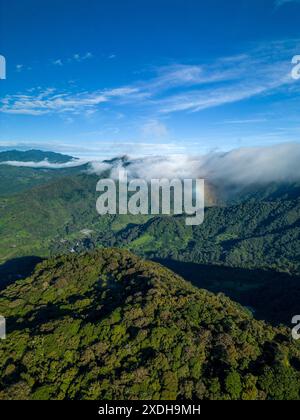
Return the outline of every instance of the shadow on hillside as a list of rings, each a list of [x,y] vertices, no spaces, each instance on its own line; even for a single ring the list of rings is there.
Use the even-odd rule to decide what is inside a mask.
[[[254,314],[255,318],[268,321],[274,325],[283,323],[291,327],[291,321],[293,316],[299,313],[300,291],[300,277],[274,271],[259,270],[255,270],[208,265],[204,265],[167,259],[154,259],[154,260],[175,272],[196,286],[217,293],[221,292],[243,305],[248,307]]]
[[[25,278],[31,275],[34,270],[35,266],[39,263],[43,261],[43,259],[39,257],[35,256],[28,256],[24,257],[20,257],[12,259],[6,262],[0,266],[0,290],[3,290],[4,288],[18,280]]]

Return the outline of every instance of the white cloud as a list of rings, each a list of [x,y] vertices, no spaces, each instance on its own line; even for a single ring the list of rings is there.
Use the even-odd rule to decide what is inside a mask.
[[[142,135],[145,138],[149,138],[153,140],[158,139],[164,138],[168,136],[168,130],[165,124],[158,120],[153,119],[148,121],[141,127]]]
[[[73,59],[76,61],[80,62],[91,58],[93,57],[93,54],[90,52],[86,52],[88,53],[82,54],[77,53],[73,55]]]
[[[23,70],[24,66],[23,64],[17,64],[16,67],[17,72],[21,72]]]
[[[236,102],[270,91],[270,85],[261,85],[261,86],[254,84],[250,86],[245,86],[241,84],[233,89],[231,87],[225,88],[217,88],[213,90],[195,90],[181,94],[175,95],[157,102],[158,107],[160,108],[159,112],[166,114],[181,111],[188,111],[197,112],[206,109]],[[279,87],[281,83],[275,82],[272,88]]]
[[[206,71],[210,76],[211,83],[196,89],[188,90],[178,93],[168,95],[155,101],[157,107],[161,113],[168,113],[182,111],[197,111],[239,101],[275,91],[280,88],[294,88],[295,84],[292,79],[290,74],[291,70],[290,59],[296,48],[279,42],[257,48],[247,55],[241,55],[218,60],[218,62],[211,66],[210,71],[206,69]],[[202,84],[205,79],[202,73]]]
[[[228,152],[211,152],[203,155],[193,156],[186,154],[176,154],[165,156],[150,156],[142,158],[130,159],[126,160],[126,167],[129,177],[146,179],[148,180],[165,177],[170,179],[175,178],[204,178],[213,183],[228,186],[234,185],[245,186],[253,184],[265,184],[271,182],[296,181],[300,181],[300,144],[292,143],[287,143],[269,147],[259,147],[235,149]],[[94,163],[91,163],[91,170],[101,174],[101,168]]]
[[[113,165],[104,163],[103,159],[116,157],[116,150],[121,155],[130,154],[126,161],[126,168],[130,177],[148,179],[167,177],[168,178],[204,178],[216,185],[229,186],[233,185],[246,186],[253,184],[265,184],[271,182],[300,181],[300,143],[280,143],[276,145],[238,148],[227,151],[215,151],[199,154],[190,154],[188,147],[174,143],[132,142],[100,142],[86,145],[66,144],[54,141],[42,147],[33,143],[21,144],[16,142],[13,146],[22,150],[28,150],[28,148],[37,148],[45,150],[54,149],[63,153],[74,154],[86,157],[63,164],[51,164],[47,160],[40,162],[5,162],[1,164],[27,167],[57,169],[80,166],[89,162],[91,173],[101,174],[105,170],[113,169]],[[0,146],[6,149],[12,147],[12,142],[0,142]]]
[[[36,94],[24,95],[8,95],[0,101],[0,112],[10,114],[30,115],[34,116],[55,113],[62,113],[77,114],[86,111],[91,111],[101,104],[107,102],[113,98],[121,98],[134,93],[136,89],[128,87],[122,87],[124,88],[92,92],[93,93],[84,92],[76,94],[68,93],[56,93],[56,91],[52,89],[47,89]]]
[[[76,62],[80,62],[84,61],[93,57],[93,54],[90,52],[88,52],[84,54],[75,53],[72,57],[66,58],[59,58],[52,61],[52,64],[56,66],[62,66],[67,63]]]
[[[61,59],[57,59],[53,61],[53,64],[57,66],[63,66],[63,63]]]
[[[71,168],[81,166],[87,163],[87,160],[79,159],[64,163],[50,163],[46,158],[45,160],[38,162],[32,162],[12,161],[8,161],[0,162],[0,165],[4,165],[20,167],[40,168],[51,169],[56,169]]]

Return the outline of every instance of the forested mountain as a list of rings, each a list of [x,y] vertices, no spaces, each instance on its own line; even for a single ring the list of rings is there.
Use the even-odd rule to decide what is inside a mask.
[[[202,226],[186,227],[184,217],[157,217],[139,225],[131,223],[119,231],[107,230],[99,234],[96,230],[86,237],[53,243],[52,253],[58,254],[72,250],[79,253],[85,250],[105,246],[125,247],[142,256],[159,261],[198,286],[216,292],[223,292],[235,300],[252,308],[256,317],[277,324],[282,322],[289,325],[294,314],[298,313],[300,297],[300,240],[300,230],[299,221],[300,205],[299,200],[251,201],[228,207],[207,209],[204,222]]]
[[[205,264],[220,264],[233,267],[274,269],[296,274],[300,273],[299,247],[300,221],[300,199],[293,200],[259,201],[251,200],[240,204],[221,208],[217,207],[206,209],[205,218],[203,225],[189,227],[185,226],[185,217],[161,217],[155,218],[145,224],[137,226],[130,226],[118,235],[117,245],[127,244],[133,250],[141,252],[149,257],[171,258]]]
[[[46,160],[51,163],[65,163],[75,159],[71,156],[66,155],[50,151],[32,150],[23,151],[17,150],[11,150],[7,151],[0,151],[0,162],[12,161],[25,162],[40,162]]]
[[[134,220],[136,223],[140,218],[143,222],[147,217],[140,217],[125,216],[124,218],[115,216],[100,217],[96,211],[96,201],[97,197],[96,186],[99,177],[82,173],[54,178],[49,183],[35,187],[10,197],[0,197],[0,233],[1,237],[0,250],[0,261],[4,262],[12,258],[31,255],[48,256],[51,249],[59,244],[64,244],[67,239],[75,242],[86,237],[82,230],[94,231],[102,235],[107,231],[111,232],[122,228]],[[64,245],[65,252],[70,250]]]
[[[282,200],[291,200],[296,199],[300,197],[300,182],[291,181],[279,182],[264,182],[263,181],[259,184],[255,183],[248,186],[241,187],[240,185],[233,186],[233,185],[226,187],[226,193],[224,199],[227,203],[231,204],[238,203],[250,200],[261,201],[274,201],[279,199]],[[219,190],[221,195],[222,188],[220,185]]]
[[[239,203],[220,207],[207,208],[202,226],[186,227],[182,217],[169,217],[109,216],[101,217],[97,214],[95,205],[97,197],[95,185],[100,177],[86,173],[87,166],[65,170],[43,172],[42,177],[51,177],[50,181],[10,196],[0,198],[0,232],[1,236],[0,257],[3,262],[10,258],[28,255],[46,256],[50,253],[64,252],[73,249],[84,250],[86,246],[92,247],[112,245],[126,246],[149,257],[172,258],[205,264],[219,264],[247,268],[271,268],[292,273],[299,273],[299,196],[297,196],[297,186],[277,186],[276,198],[260,199],[252,198]],[[89,231],[88,240],[80,233],[82,230]]]
[[[0,230],[1,238],[0,253],[3,261],[16,256],[31,255],[48,255],[49,241],[58,235],[68,234],[74,225],[77,231],[91,225],[94,221],[99,220],[95,208],[96,193],[95,188],[96,179],[90,176],[84,175],[61,177],[46,185],[42,185],[11,197],[1,199],[0,218]]]
[[[26,191],[36,186],[50,184],[54,179],[62,178],[86,171],[88,165],[83,165],[66,168],[58,168],[52,169],[51,167],[47,168],[19,167],[20,166],[2,165],[0,163],[0,177],[1,181],[0,186],[0,197],[10,196],[20,192]]]
[[[0,151],[0,177],[1,181],[0,186],[0,197],[9,196],[24,191],[26,191],[38,185],[44,185],[51,182],[54,179],[73,175],[87,170],[87,166],[85,164],[72,167],[72,166],[63,168],[63,164],[78,160],[70,156],[52,152],[46,152],[38,150],[19,151],[19,150]],[[49,167],[45,168],[34,167],[34,163],[39,163],[46,160]],[[12,161],[16,163],[14,165],[6,164],[6,162],[10,162]],[[25,167],[26,163],[30,165],[32,162],[32,166]]]
[[[144,261],[126,251],[113,249],[98,251],[80,256],[72,255],[51,259],[39,264],[31,277],[8,287],[0,294],[0,313],[6,316],[8,336],[1,344],[0,355],[1,385],[0,398],[21,399],[172,399],[178,398],[215,399],[299,399],[300,375],[300,344],[291,339],[290,332],[282,328],[274,328],[253,319],[250,313],[224,296],[212,294],[194,287],[170,271],[157,264]]]
[[[300,205],[297,184],[276,184],[265,187],[265,194],[258,188],[246,193],[246,202],[238,195],[235,203],[205,209],[205,221],[201,226],[186,227],[184,217],[123,216],[98,216],[95,206],[97,195],[95,188],[99,176],[88,173],[86,167],[82,167],[38,172],[41,176],[41,185],[27,188],[22,192],[0,198],[0,261],[0,288],[30,273],[36,261],[51,255],[78,253],[97,248],[112,247],[128,248],[135,253],[150,259],[158,260],[198,286],[217,292],[224,292],[233,299],[253,309],[257,317],[276,324],[282,322],[289,324],[293,315],[298,312],[298,303],[300,299],[299,275],[300,268],[299,221]],[[37,171],[30,168],[6,168],[24,174]],[[198,273],[207,273],[199,282]]]

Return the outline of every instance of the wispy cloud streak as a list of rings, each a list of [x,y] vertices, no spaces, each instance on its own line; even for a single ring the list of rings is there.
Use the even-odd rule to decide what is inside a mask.
[[[222,57],[212,63],[188,64],[173,64],[154,69],[154,74],[146,80],[138,80],[126,86],[121,86],[114,89],[106,89],[89,92],[63,92],[51,89],[24,94],[8,95],[0,101],[0,112],[5,113],[37,116],[47,114],[64,113],[75,114],[96,111],[105,103],[109,103],[115,106],[130,106],[140,110],[146,109],[154,115],[165,114],[182,111],[189,112],[197,112],[201,110],[244,100],[249,98],[274,92],[279,89],[287,89],[290,93],[293,89],[297,89],[295,82],[291,77],[291,57],[300,49],[300,40],[291,40],[260,45],[245,53],[231,57]],[[76,55],[77,60],[84,60],[85,56]]]

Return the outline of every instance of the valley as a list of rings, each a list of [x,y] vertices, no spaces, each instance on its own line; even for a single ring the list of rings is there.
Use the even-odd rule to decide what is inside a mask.
[[[254,308],[255,316],[276,324],[282,322],[288,325],[300,299],[299,281],[300,267],[300,249],[299,245],[300,223],[300,210],[299,187],[298,183],[269,185],[265,189],[250,187],[223,205],[213,205],[205,210],[205,220],[201,226],[185,226],[184,216],[110,215],[98,216],[95,206],[97,194],[94,188],[100,176],[89,172],[88,165],[72,168],[51,170],[50,178],[43,178],[41,185],[33,185],[30,181],[24,190],[1,198],[0,215],[0,261],[0,280],[2,288],[16,279],[27,276],[34,267],[36,261],[52,256],[72,253],[79,254],[88,250],[109,247],[125,248],[145,258],[160,262],[200,287],[216,292],[222,292],[244,305]],[[33,179],[37,176],[45,177],[44,169],[21,168],[17,170]],[[21,183],[15,176],[14,167],[8,167],[7,177],[11,178],[10,184],[14,181],[18,189]]]

